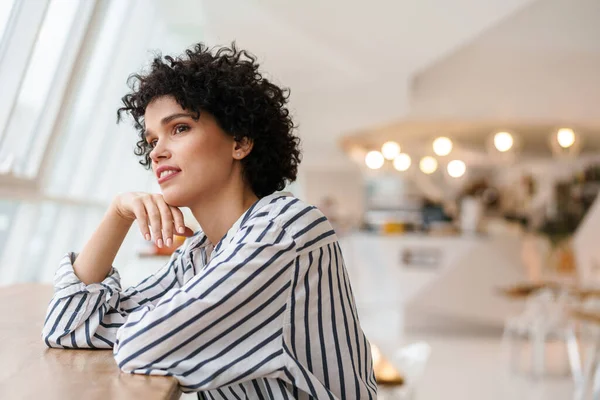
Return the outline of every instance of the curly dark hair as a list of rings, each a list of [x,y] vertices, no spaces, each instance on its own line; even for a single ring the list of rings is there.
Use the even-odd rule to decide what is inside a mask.
[[[160,96],[172,96],[181,107],[198,115],[204,111],[210,113],[224,131],[238,141],[246,137],[254,142],[252,150],[242,161],[244,177],[259,198],[284,189],[286,182],[293,182],[296,178],[298,166],[301,160],[300,139],[292,133],[295,127],[286,105],[289,97],[289,88],[282,89],[268,80],[258,71],[259,65],[255,56],[244,50],[238,50],[234,42],[230,47],[209,48],[201,42],[178,57],[156,55],[147,74],[131,74],[127,82],[132,91],[122,98],[123,106],[117,110],[117,122],[121,121],[122,113],[130,113],[141,138],[136,144],[135,155],[143,157],[139,162],[149,170],[151,166],[150,153],[152,149],[145,139],[144,113],[149,103]]]

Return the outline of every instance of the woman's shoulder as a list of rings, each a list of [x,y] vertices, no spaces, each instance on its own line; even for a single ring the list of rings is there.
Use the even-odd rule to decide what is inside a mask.
[[[306,202],[290,194],[281,193],[276,196],[272,194],[271,200],[260,209],[257,214],[261,215],[268,219],[273,221],[278,225],[288,229],[303,223],[310,219],[323,217],[323,215],[319,209],[313,205]]]
[[[284,230],[293,237],[296,242],[300,245],[320,237],[327,237],[334,236],[329,239],[334,239],[335,233],[331,225],[323,213],[315,206],[293,196],[288,194],[281,194],[271,200],[260,213],[265,217],[274,222],[276,226]]]

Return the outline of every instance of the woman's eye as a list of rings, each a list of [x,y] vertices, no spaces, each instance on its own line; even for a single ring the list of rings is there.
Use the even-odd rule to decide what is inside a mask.
[[[190,129],[189,128],[187,125],[183,125],[183,124],[181,125],[177,125],[175,128],[175,133],[179,133],[178,134],[186,131]]]
[[[154,141],[153,139],[150,143],[149,141],[149,146],[152,148],[156,147],[157,142],[156,138]]]

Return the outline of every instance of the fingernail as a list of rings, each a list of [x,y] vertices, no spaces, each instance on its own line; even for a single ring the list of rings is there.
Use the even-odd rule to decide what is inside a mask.
[[[157,245],[160,249],[161,248],[163,247],[163,243],[162,239],[158,239],[157,241]]]
[[[171,247],[172,245],[172,240],[171,238],[167,238],[166,241],[166,245],[167,247]]]
[[[182,234],[185,233],[185,228],[183,227],[179,227],[178,230],[178,232]]]
[[[150,234],[146,234],[145,237],[146,240],[149,241],[151,240],[151,236]]]

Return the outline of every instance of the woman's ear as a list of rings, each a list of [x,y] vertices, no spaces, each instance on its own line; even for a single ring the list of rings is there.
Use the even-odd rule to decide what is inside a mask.
[[[253,147],[253,140],[247,137],[243,137],[242,139],[238,140],[234,140],[233,151],[233,158],[239,160],[245,158],[251,151]]]

